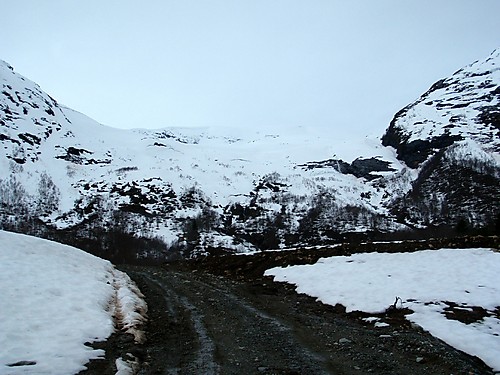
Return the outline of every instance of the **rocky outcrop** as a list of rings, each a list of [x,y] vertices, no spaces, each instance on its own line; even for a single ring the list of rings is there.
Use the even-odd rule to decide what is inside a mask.
[[[371,180],[381,177],[381,174],[377,174],[376,172],[393,172],[396,170],[391,167],[391,163],[387,161],[378,159],[377,157],[373,157],[369,158],[357,158],[352,163],[348,163],[340,159],[331,159],[320,161],[309,162],[298,166],[307,170],[321,168],[333,168],[338,172],[344,174],[350,174],[356,177]]]

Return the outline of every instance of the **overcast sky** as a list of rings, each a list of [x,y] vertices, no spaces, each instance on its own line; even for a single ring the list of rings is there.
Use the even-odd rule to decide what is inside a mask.
[[[382,133],[396,111],[415,99],[437,80],[478,59],[484,58],[500,45],[500,0],[196,0],[133,1],[129,0],[0,0],[2,30],[0,40],[0,58],[12,64],[16,71],[36,82],[59,102],[84,113],[104,124],[119,128],[217,125],[234,127],[301,126],[323,126],[334,131],[342,127],[374,133]]]

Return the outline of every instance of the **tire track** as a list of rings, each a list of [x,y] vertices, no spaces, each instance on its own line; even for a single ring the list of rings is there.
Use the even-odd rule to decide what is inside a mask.
[[[164,279],[159,278],[153,274],[142,272],[138,274],[150,281],[163,291],[164,295],[164,299],[168,308],[168,315],[174,323],[178,323],[180,314],[179,310],[188,310],[193,328],[197,335],[197,341],[198,347],[195,354],[195,358],[185,370],[200,374],[213,375],[220,374],[219,367],[214,358],[215,345],[208,333],[203,321],[203,316],[194,305],[190,303],[186,297],[177,295]]]
[[[298,343],[292,328],[261,310],[249,304],[234,294],[225,284],[219,286],[212,282],[202,281],[179,272],[159,271],[154,274],[150,272],[131,273],[133,277],[139,277],[147,280],[162,291],[168,314],[172,321],[179,321],[179,316],[189,312],[190,322],[197,336],[197,347],[189,364],[185,363],[177,372],[185,374],[234,374],[238,373],[255,374],[330,374],[325,368],[325,359]]]

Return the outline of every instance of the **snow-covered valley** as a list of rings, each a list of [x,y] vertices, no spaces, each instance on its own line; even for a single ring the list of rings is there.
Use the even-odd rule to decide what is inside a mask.
[[[311,125],[292,128],[274,128],[269,130],[209,128],[176,128],[156,130],[120,130],[104,126],[58,103],[33,82],[16,73],[7,63],[1,61],[0,132],[0,223],[3,228],[66,241],[72,238],[73,244],[109,259],[126,262],[144,259],[161,260],[224,252],[240,252],[378,238],[397,232],[412,236],[415,231],[452,233],[456,230],[477,233],[493,233],[499,221],[500,193],[499,121],[500,73],[498,66],[500,51],[496,50],[488,58],[470,65],[432,86],[428,92],[398,113],[384,136],[351,134],[348,128],[329,130]],[[119,247],[121,254],[112,252]]]

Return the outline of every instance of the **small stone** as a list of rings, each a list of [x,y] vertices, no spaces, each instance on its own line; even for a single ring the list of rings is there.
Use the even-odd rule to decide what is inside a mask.
[[[414,329],[420,331],[421,329],[422,328],[418,325],[414,323],[411,323],[410,325],[412,329]]]
[[[422,357],[417,357],[416,360],[417,363],[420,363],[424,361],[424,358]]]
[[[348,344],[352,342],[352,341],[346,338],[342,338],[338,341],[340,345],[341,344]]]

